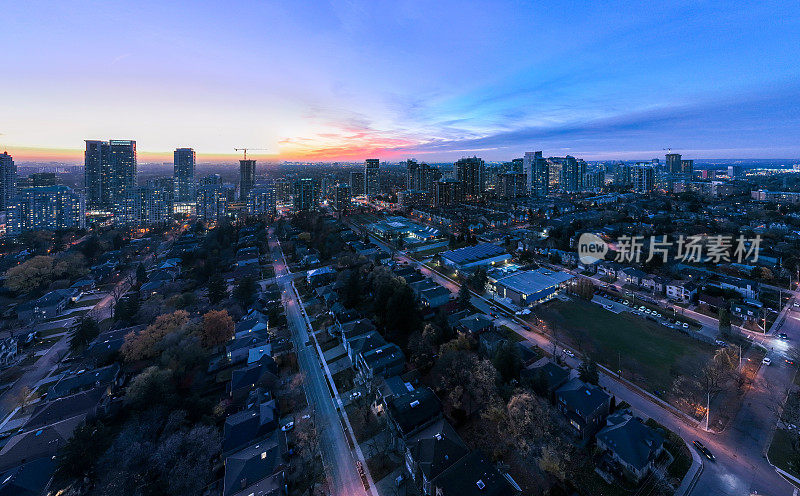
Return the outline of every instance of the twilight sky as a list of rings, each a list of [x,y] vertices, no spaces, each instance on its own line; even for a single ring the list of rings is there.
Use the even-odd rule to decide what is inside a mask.
[[[21,1],[1,0],[0,50],[3,69],[0,85],[0,145],[21,160],[82,160],[83,139],[137,139],[141,160],[170,160],[174,147],[194,146],[200,161],[235,158],[233,147],[267,148],[256,156],[263,160],[361,160],[370,157],[443,161],[476,154],[488,160],[510,159],[540,148],[547,155],[569,154],[589,159],[655,157],[668,147],[694,158],[800,158],[800,4],[796,1],[650,2],[570,1],[413,2],[400,0],[292,1]]]

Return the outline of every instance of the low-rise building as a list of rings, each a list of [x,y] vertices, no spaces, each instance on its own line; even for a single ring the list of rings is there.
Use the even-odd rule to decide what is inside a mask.
[[[607,426],[598,432],[596,439],[598,448],[604,451],[622,471],[626,478],[638,482],[650,473],[654,466],[655,461],[663,450],[664,438],[662,434],[644,424],[639,418],[634,416],[629,411],[623,411],[607,417]]]
[[[556,390],[555,395],[557,407],[566,417],[569,422],[576,430],[582,439],[588,439],[602,428],[610,411],[611,396],[599,387],[594,385],[585,383],[576,378],[571,380]]]

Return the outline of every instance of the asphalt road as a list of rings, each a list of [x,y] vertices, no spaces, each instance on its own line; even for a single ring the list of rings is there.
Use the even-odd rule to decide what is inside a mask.
[[[318,428],[321,433],[320,446],[323,460],[330,483],[332,494],[344,496],[363,495],[365,491],[336,409],[313,344],[306,346],[310,337],[307,331],[307,324],[301,312],[301,306],[291,285],[292,277],[271,230],[269,244],[274,260],[279,260],[274,264],[276,276],[282,292],[288,325],[291,331],[297,353],[299,366],[305,375],[305,388],[309,404],[314,410]]]

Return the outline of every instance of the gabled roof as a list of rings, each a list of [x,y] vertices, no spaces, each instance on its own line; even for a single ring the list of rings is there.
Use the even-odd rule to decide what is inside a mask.
[[[0,496],[41,496],[48,484],[55,469],[55,461],[50,457],[45,457],[31,461],[0,474]]]
[[[651,458],[663,445],[664,439],[662,434],[642,423],[640,419],[625,412],[620,412],[607,418],[608,425],[597,434],[597,439],[602,442],[626,463],[640,470],[647,466]]]
[[[31,430],[53,424],[57,422],[81,415],[85,415],[96,408],[105,392],[104,388],[100,387],[93,389],[39,404],[33,412],[28,420],[24,425],[24,430]]]
[[[48,398],[56,398],[68,395],[83,389],[95,386],[100,386],[109,384],[114,381],[120,369],[119,364],[113,364],[97,369],[85,371],[62,378],[59,382],[49,388]]]
[[[430,433],[426,428],[423,436],[416,436],[406,444],[413,459],[419,466],[426,479],[430,481],[470,452],[453,428],[446,420],[442,419],[436,426],[436,430]]]
[[[391,398],[388,403],[389,414],[397,425],[402,435],[407,435],[419,428],[440,415],[442,410],[440,402],[432,390],[426,387],[422,387],[413,391]]]
[[[232,371],[230,384],[231,392],[240,388],[252,388],[254,384],[257,385],[274,375],[275,362],[271,358],[265,356],[259,361],[237,369]]]
[[[459,321],[460,325],[466,328],[471,332],[477,332],[486,329],[492,325],[492,319],[484,314],[476,313],[464,318]]]
[[[568,382],[556,391],[556,397],[560,399],[566,406],[568,410],[576,412],[583,417],[589,416],[610,400],[611,396],[597,386],[585,383],[578,378],[574,378]]]
[[[251,488],[257,485],[261,488],[263,495],[273,495],[272,485],[282,486],[283,479],[282,475],[276,479],[272,478],[283,473],[283,452],[278,431],[273,436],[230,455],[225,460],[225,470],[223,496],[256,493]],[[268,479],[266,486],[258,484]]]
[[[64,446],[77,426],[83,422],[83,416],[77,416],[42,428],[24,432],[10,438],[0,452],[0,470],[7,470],[20,464],[40,458],[54,456],[60,447]]]
[[[505,478],[488,460],[480,451],[474,451],[459,460],[434,479],[432,483],[438,492],[436,494],[440,496],[509,496],[513,494],[513,489]]]
[[[246,410],[228,416],[225,421],[223,439],[223,452],[229,452],[247,445],[274,431],[278,425],[278,410],[274,400],[269,400]]]

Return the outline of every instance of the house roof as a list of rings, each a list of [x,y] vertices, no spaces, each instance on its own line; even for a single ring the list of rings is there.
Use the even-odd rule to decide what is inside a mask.
[[[24,425],[24,430],[30,430],[42,427],[80,415],[84,415],[96,408],[105,392],[104,388],[99,387],[93,389],[39,404],[33,412],[28,420]]]
[[[120,368],[119,364],[113,364],[97,369],[85,371],[62,378],[59,382],[50,387],[48,394],[48,398],[56,398],[68,395],[91,386],[107,385],[113,381],[119,372]]]
[[[442,418],[436,425],[437,429],[430,431],[426,428],[423,436],[416,436],[407,443],[408,450],[429,482],[470,452],[469,450],[450,424]]]
[[[646,467],[651,459],[651,455],[663,445],[664,439],[662,434],[642,423],[640,419],[626,412],[621,412],[608,417],[607,421],[608,425],[597,434],[597,439],[602,442],[626,463],[638,469],[642,469]]]
[[[559,366],[552,362],[549,361],[542,366],[531,369],[531,373],[540,375],[547,383],[547,389],[549,390],[558,387],[566,381],[569,377],[569,371]]]
[[[228,452],[245,446],[275,430],[278,425],[278,410],[274,400],[269,400],[246,410],[228,416],[225,421],[223,439],[223,451]]]
[[[274,367],[274,360],[265,356],[259,361],[237,369],[233,370],[231,374],[231,380],[230,382],[231,392],[242,387],[251,388],[262,382],[270,376],[274,376],[273,370],[269,370]]]
[[[389,413],[403,435],[407,435],[441,414],[441,405],[438,399],[431,389],[423,387],[392,398],[388,401],[388,407]]]
[[[433,486],[437,489],[437,495],[442,496],[509,496],[513,495],[513,489],[505,478],[488,460],[480,451],[473,451],[448,468],[432,481]]]
[[[480,313],[476,313],[464,318],[459,321],[460,325],[466,328],[472,332],[477,332],[485,329],[492,325],[492,319],[485,315]]]
[[[6,471],[0,475],[0,496],[41,496],[48,484],[55,469],[55,461],[50,457],[44,457],[23,464]]]
[[[225,459],[225,470],[223,496],[232,496],[240,493],[249,494],[254,491],[245,491],[265,480],[283,472],[282,463],[283,452],[279,438],[279,433],[275,432],[272,436],[256,444],[250,446],[232,454]],[[271,490],[266,490],[272,486],[272,480],[266,489],[260,485],[264,495],[272,494]],[[282,483],[282,477],[278,480]]]
[[[10,438],[0,452],[0,470],[6,470],[24,463],[43,457],[49,457],[55,454],[60,447],[64,446],[74,430],[83,420],[83,416],[76,416],[39,429],[27,431]]]
[[[563,401],[569,410],[577,412],[582,416],[587,416],[593,413],[603,405],[610,400],[610,395],[597,386],[585,383],[578,378],[574,378],[565,384],[556,391],[556,396]]]
[[[405,357],[401,349],[395,343],[389,343],[359,354],[369,369],[376,371],[381,371],[389,367],[394,364],[405,362]]]

